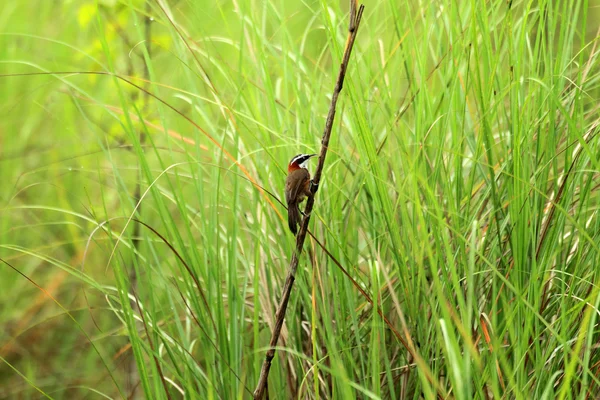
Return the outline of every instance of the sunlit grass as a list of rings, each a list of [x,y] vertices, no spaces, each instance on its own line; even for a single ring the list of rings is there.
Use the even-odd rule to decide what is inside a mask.
[[[287,161],[298,152],[317,152],[346,36],[348,5],[344,2],[157,2],[100,0],[75,2],[9,2],[0,11],[0,161],[0,285],[0,398],[167,398],[230,399],[251,397],[267,347],[294,239],[288,229],[282,200]],[[597,3],[584,1],[390,2],[367,3],[339,105],[329,152],[310,227],[315,239],[308,238],[268,384],[271,398],[491,399],[597,398],[600,392],[598,340],[599,195]],[[416,353],[413,359],[378,310]]]

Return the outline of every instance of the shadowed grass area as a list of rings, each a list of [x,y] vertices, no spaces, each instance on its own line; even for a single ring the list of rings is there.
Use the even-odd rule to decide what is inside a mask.
[[[0,398],[148,398],[249,399],[254,389],[275,320],[274,315],[295,241],[288,229],[282,198],[287,162],[295,153],[317,153],[346,37],[348,3],[318,1],[222,2],[115,0],[48,1],[9,2],[0,9],[0,383]],[[340,99],[328,154],[306,242],[268,386],[273,399],[434,399],[594,399],[600,395],[599,307],[599,119],[598,4],[594,1],[463,1],[413,2],[391,0],[367,3]],[[381,316],[382,314],[415,352],[412,358]]]

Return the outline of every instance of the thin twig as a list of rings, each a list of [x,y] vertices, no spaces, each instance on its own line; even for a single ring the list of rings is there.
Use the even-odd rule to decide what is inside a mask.
[[[314,202],[314,196],[309,196],[307,202],[301,227],[296,239],[296,249],[293,253],[279,306],[276,315],[276,322],[265,358],[254,394],[254,399],[261,400],[265,393],[272,360],[275,354],[275,350],[282,328],[299,261],[299,256],[302,251]],[[344,53],[335,87],[333,93],[329,110],[324,130],[321,149],[317,167],[313,179],[314,187],[318,187],[324,165],[336,110],[337,101],[342,88],[350,56],[360,23],[364,7],[361,3],[354,18],[356,0],[350,0],[351,8],[349,31]]]
[[[145,90],[142,94],[143,98],[143,105],[139,117],[143,122],[145,113],[149,106],[150,77],[149,74],[149,64],[152,55],[151,50],[151,24],[152,20],[150,16],[151,10],[150,2],[146,2],[146,14],[144,17],[144,37],[147,54],[147,58],[143,58],[144,64],[143,71],[143,75],[145,82]],[[135,205],[139,203],[141,196],[141,183],[143,180],[143,176],[141,162],[138,165],[138,177],[134,191],[133,198]],[[132,236],[132,241],[134,248],[134,254],[138,253],[141,242],[140,225],[136,223]],[[133,289],[137,288],[137,283],[138,277],[134,266],[132,265],[130,276],[130,282]],[[140,149],[144,147],[146,136],[142,127],[139,134],[139,141]],[[142,204],[138,205],[137,214],[141,219],[142,209]],[[134,105],[139,92],[134,92],[135,96],[131,99]]]
[[[149,1],[146,4],[146,14],[144,17],[144,32],[145,44],[147,52],[147,58],[143,58],[143,76],[146,81],[146,92],[142,92],[143,98],[142,112],[138,111],[140,118],[144,118],[144,115],[149,103],[149,98],[148,93],[150,89],[149,64],[151,57],[151,18],[150,20],[151,7]],[[143,180],[143,169],[140,161],[138,164],[138,176],[133,195],[133,199],[136,205],[140,202],[141,196],[141,183]],[[140,379],[137,362],[134,356],[130,361],[128,374],[128,385]],[[133,231],[132,242],[134,249],[134,256],[138,256],[141,244],[140,225],[136,224]],[[138,273],[136,269],[137,260],[132,260],[131,270],[129,274],[131,290],[135,293],[138,285]],[[132,310],[139,313],[144,323],[144,328],[148,331],[144,319],[143,311],[139,307],[139,302],[137,296],[135,296],[135,301],[131,301]],[[144,127],[140,129],[139,138],[139,145],[142,149],[145,141]],[[164,381],[164,377],[158,363],[157,363],[164,388],[168,398],[170,398],[168,390]],[[132,95],[130,100],[134,105],[140,92],[135,91]],[[141,220],[142,216],[142,204],[140,203],[136,213]],[[133,398],[138,385],[134,385],[128,397]],[[134,68],[134,64],[131,58],[130,62],[132,73]],[[148,333],[148,341],[152,348],[151,336]],[[124,33],[123,37],[127,37]]]

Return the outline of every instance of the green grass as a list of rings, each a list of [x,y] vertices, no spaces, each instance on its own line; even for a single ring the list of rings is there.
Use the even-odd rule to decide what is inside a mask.
[[[282,200],[287,161],[298,152],[317,152],[346,37],[348,3],[322,1],[224,2],[112,0],[51,1],[10,1],[0,9],[0,349],[0,398],[147,398],[248,399],[254,389],[275,319],[275,312],[294,245]],[[598,2],[592,1],[368,1],[338,106],[330,147],[310,226],[317,240],[307,239],[269,381],[270,398],[327,399],[593,399],[600,396],[599,308],[600,206]],[[377,311],[414,348],[413,359]],[[374,300],[371,305],[340,267]]]

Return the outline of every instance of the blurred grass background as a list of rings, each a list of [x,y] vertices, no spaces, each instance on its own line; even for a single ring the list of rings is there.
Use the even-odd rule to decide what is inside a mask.
[[[122,0],[66,1],[7,1],[0,10],[0,398],[152,398],[247,399],[257,381],[295,238],[288,232],[282,200],[287,161],[298,152],[317,152],[346,36],[347,2]],[[271,398],[474,399],[592,399],[600,397],[599,306],[599,125],[598,1],[394,1],[366,2],[366,9],[348,71],[310,229],[329,254],[313,239],[307,241],[268,386]],[[418,355],[414,360],[377,314],[380,309]],[[372,306],[341,270],[340,264],[375,301]]]

